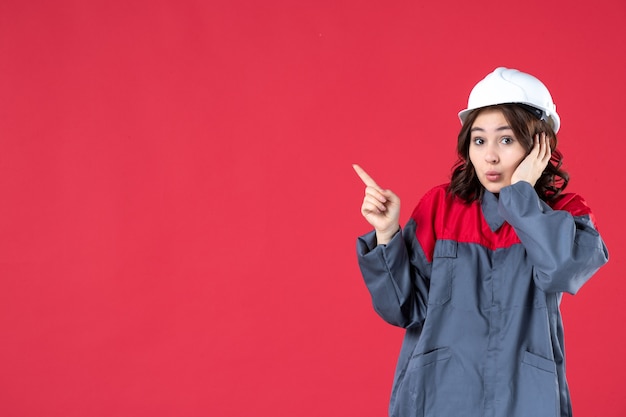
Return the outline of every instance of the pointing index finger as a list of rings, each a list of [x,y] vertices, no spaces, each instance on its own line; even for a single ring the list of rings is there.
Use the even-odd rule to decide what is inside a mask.
[[[366,186],[370,186],[380,190],[381,189],[373,179],[357,164],[353,164],[353,167],[357,174]]]

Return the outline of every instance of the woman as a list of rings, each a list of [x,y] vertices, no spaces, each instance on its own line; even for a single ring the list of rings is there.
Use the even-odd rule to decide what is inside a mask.
[[[544,417],[571,416],[571,404],[566,380],[562,322],[559,307],[563,291],[573,294],[608,260],[608,252],[596,228],[591,211],[579,195],[563,193],[569,176],[560,169],[561,155],[556,149],[560,119],[547,89],[537,78],[513,69],[498,68],[475,86],[469,97],[468,108],[459,113],[462,125],[457,144],[459,158],[449,184],[433,188],[423,197],[403,230],[399,225],[400,200],[392,191],[383,189],[357,165],[353,166],[367,187],[361,213],[375,230],[357,240],[359,265],[378,314],[389,323],[407,328],[395,375],[389,410],[391,416],[441,416]]]

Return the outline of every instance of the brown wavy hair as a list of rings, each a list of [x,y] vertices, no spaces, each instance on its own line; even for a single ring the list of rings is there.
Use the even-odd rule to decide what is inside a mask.
[[[535,135],[545,133],[549,140],[551,151],[551,159],[541,176],[537,181],[534,187],[539,197],[546,202],[556,199],[566,187],[569,181],[569,175],[561,169],[563,156],[557,149],[557,137],[550,123],[539,119],[529,110],[520,105],[514,104],[501,104],[477,109],[468,114],[458,136],[457,149],[458,159],[452,169],[451,181],[448,187],[448,193],[456,196],[468,203],[481,199],[485,190],[478,178],[469,157],[469,148],[471,141],[471,128],[478,115],[483,111],[489,109],[495,109],[501,111],[514,133],[516,139],[519,140],[528,155],[533,147]]]

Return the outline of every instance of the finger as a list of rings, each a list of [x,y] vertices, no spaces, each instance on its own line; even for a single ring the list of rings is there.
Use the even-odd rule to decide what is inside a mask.
[[[362,207],[361,209],[363,214],[367,214],[371,213],[376,214],[381,214],[387,210],[386,206],[384,204],[380,204],[379,202],[375,200],[369,199],[366,197],[363,202]]]
[[[538,160],[542,161],[545,153],[545,137],[543,132],[537,134],[538,144],[539,151],[538,152],[537,156]]]
[[[529,151],[529,156],[532,155],[536,158],[539,156],[540,148],[540,141],[539,134],[535,134],[533,138],[533,146],[530,152]]]
[[[398,196],[392,191],[388,189],[384,190],[381,190],[380,193],[386,198],[387,202],[392,203],[399,203],[400,200]]]
[[[380,204],[385,205],[387,202],[387,198],[382,194],[372,187],[367,187],[365,190],[365,198],[368,198],[372,200],[372,201],[376,201],[377,204]]]
[[[549,144],[547,136],[545,132],[541,132],[541,150],[539,156],[540,160],[545,163],[546,162],[546,158],[549,157],[550,153]]]
[[[365,194],[366,196],[370,196],[375,199],[381,202],[382,203],[386,203],[388,200],[384,193],[384,190],[382,190],[369,186],[365,188]]]
[[[551,159],[551,152],[552,154],[551,148],[550,139],[547,134],[545,139],[546,141],[545,146],[546,144],[546,159],[549,160]]]
[[[366,186],[372,187],[377,189],[379,190],[383,190],[377,184],[359,165],[355,164],[353,164],[353,168],[356,172],[357,174]]]

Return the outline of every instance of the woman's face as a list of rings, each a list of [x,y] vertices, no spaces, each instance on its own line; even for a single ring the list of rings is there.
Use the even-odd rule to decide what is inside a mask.
[[[474,121],[470,131],[469,159],[474,167],[480,183],[489,191],[493,193],[499,193],[502,188],[511,184],[511,179],[514,172],[526,155],[526,151],[520,142],[515,136],[509,124],[501,111],[496,109],[489,109],[481,112]]]

